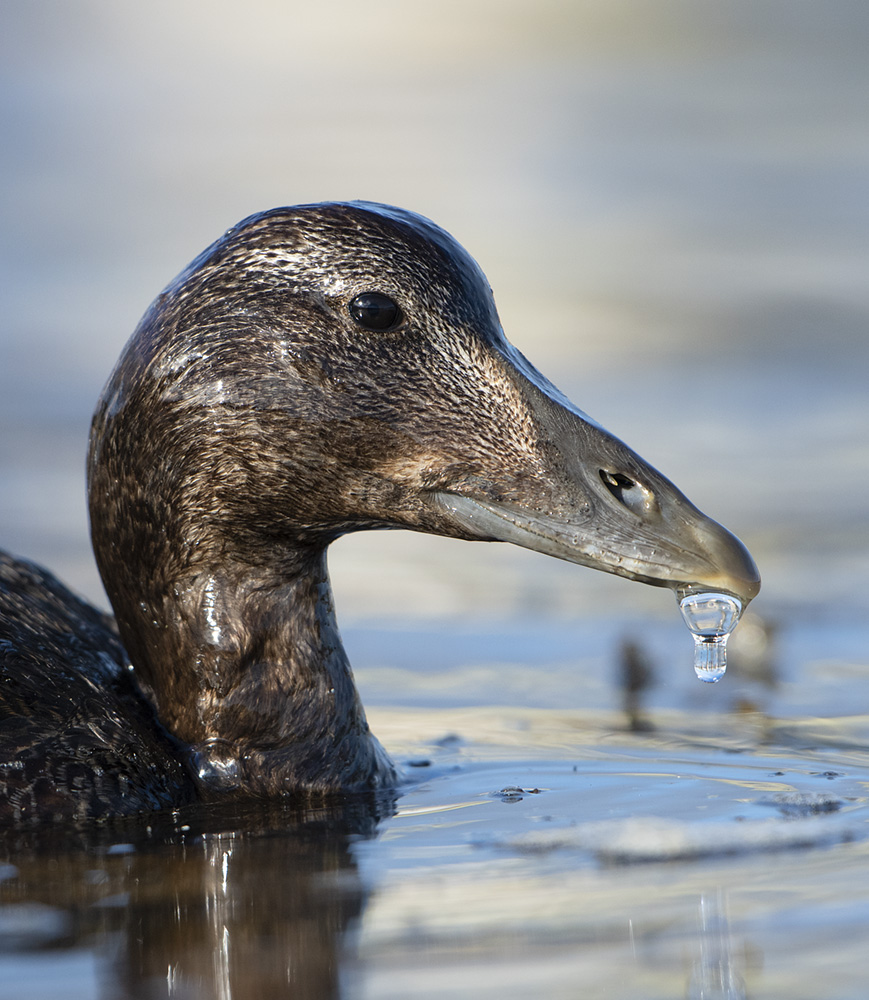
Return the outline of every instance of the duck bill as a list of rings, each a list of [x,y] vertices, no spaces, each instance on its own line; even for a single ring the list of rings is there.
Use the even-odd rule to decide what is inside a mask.
[[[688,592],[713,591],[735,595],[745,606],[760,590],[760,576],[751,555],[737,537],[698,510],[678,488],[623,443],[576,408],[512,349],[509,360],[519,373],[523,393],[538,429],[544,474],[533,477],[530,502],[525,502],[530,486],[526,477],[520,485],[493,475],[490,489],[447,489],[433,495],[434,505],[465,537],[505,541],[552,556],[645,583],[673,588],[680,597]]]
[[[525,510],[515,505],[507,505],[441,492],[434,497],[437,507],[472,537],[508,542],[555,557],[655,586],[671,586],[680,596],[688,592],[711,591],[731,594],[739,598],[744,607],[760,590],[760,578],[753,560],[743,543],[725,528],[687,504],[690,511],[671,539],[662,539],[656,544],[639,532],[633,533],[629,524],[593,529],[588,523],[578,524]]]

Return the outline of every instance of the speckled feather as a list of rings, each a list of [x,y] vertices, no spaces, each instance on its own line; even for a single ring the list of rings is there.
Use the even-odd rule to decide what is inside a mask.
[[[179,804],[194,797],[279,796],[309,803],[337,794],[368,793],[396,785],[395,768],[370,732],[338,633],[326,566],[326,547],[341,534],[362,529],[404,528],[478,540],[498,538],[659,586],[706,580],[752,598],[759,585],[756,569],[739,541],[701,514],[663,476],[570,404],[503,337],[490,289],[479,267],[455,241],[427,219],[385,206],[352,202],[279,209],[250,217],[208,248],[155,300],[123,352],[97,406],[91,433],[88,472],[92,542],[118,628],[36,567],[6,559],[0,567],[0,821],[115,815]],[[398,320],[386,330],[367,327],[352,311],[357,295],[385,295]]]
[[[321,206],[270,212],[239,225],[197,260],[152,307],[123,356],[95,417],[90,468],[92,526],[96,555],[139,677],[172,732],[189,744],[218,740],[243,743],[247,780],[263,793],[285,787],[359,787],[395,779],[369,733],[340,643],[332,641],[330,655],[305,647],[309,636],[335,627],[317,620],[316,588],[327,587],[323,546],[347,531],[381,527],[444,530],[419,494],[472,480],[513,482],[524,494],[546,487],[540,472],[540,440],[503,359],[480,336],[501,337],[491,292],[476,264],[436,227],[408,214],[385,215],[355,206]],[[352,323],[346,301],[371,287],[394,297],[407,317],[400,334],[371,333]],[[201,625],[217,563],[220,642],[210,642]],[[302,761],[301,746],[322,746],[322,752]],[[252,680],[266,661],[270,666],[256,684]],[[256,594],[270,594],[259,608]]]
[[[179,759],[179,748],[158,722],[152,708],[134,691],[126,658],[112,620],[79,599],[43,569],[0,553],[0,824],[38,819],[82,819],[102,815],[109,801],[117,815],[181,804],[192,797],[191,778]]]

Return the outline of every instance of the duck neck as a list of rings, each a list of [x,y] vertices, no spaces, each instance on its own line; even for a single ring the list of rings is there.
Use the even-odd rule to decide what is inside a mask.
[[[131,649],[142,686],[168,730],[189,747],[193,769],[203,787],[273,794],[291,788],[324,791],[375,787],[395,779],[387,758],[370,733],[337,627],[324,549],[291,553],[277,571],[225,560],[215,569],[200,569],[163,591],[172,595],[138,604],[138,627],[131,629],[119,614],[124,639],[130,630],[136,635]]]

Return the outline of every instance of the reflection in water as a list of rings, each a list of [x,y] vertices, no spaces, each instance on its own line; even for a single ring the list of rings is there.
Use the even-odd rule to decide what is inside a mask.
[[[393,803],[355,801],[337,807],[301,812],[258,805],[217,812],[199,809],[162,818],[145,828],[128,826],[75,834],[75,845],[58,833],[34,835],[27,844],[19,834],[0,856],[8,877],[0,883],[0,905],[6,924],[0,943],[19,951],[47,947],[95,947],[107,997],[241,1000],[291,996],[338,997],[338,964],[346,928],[361,915],[365,899],[349,849],[351,838],[370,836]],[[22,941],[20,931],[30,926],[30,940]]]
[[[724,894],[720,889],[717,893],[702,895],[700,905],[700,958],[694,965],[687,992],[687,1000],[746,1000],[747,995],[743,981],[735,968]]]
[[[627,638],[621,642],[619,654],[620,684],[624,711],[627,717],[628,728],[633,732],[650,732],[654,727],[645,714],[643,708],[643,694],[654,682],[654,673],[650,659],[644,649],[635,639]]]

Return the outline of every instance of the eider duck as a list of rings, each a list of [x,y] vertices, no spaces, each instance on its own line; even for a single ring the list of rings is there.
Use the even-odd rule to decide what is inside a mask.
[[[369,728],[337,630],[326,564],[328,544],[352,531],[403,528],[471,540],[502,540],[648,584],[725,591],[748,602],[760,589],[757,569],[740,541],[698,511],[667,479],[573,405],[504,339],[489,284],[475,262],[445,231],[412,212],[368,202],[279,208],[249,217],[204,251],[153,303],[125,348],[97,406],[90,435],[88,481],[92,543],[115,620],[84,604],[41,568],[5,556],[0,563],[0,821],[118,816],[229,795],[308,799],[395,786],[397,771]]]

